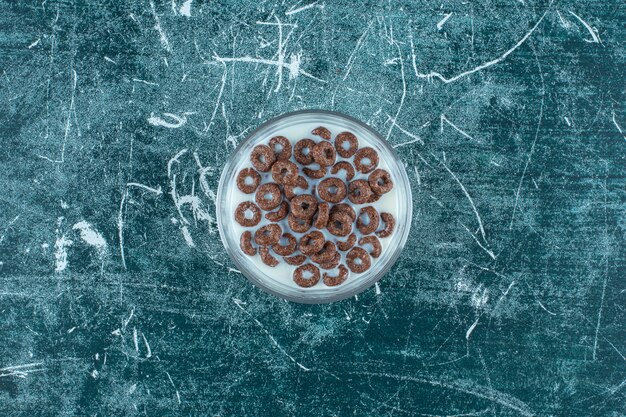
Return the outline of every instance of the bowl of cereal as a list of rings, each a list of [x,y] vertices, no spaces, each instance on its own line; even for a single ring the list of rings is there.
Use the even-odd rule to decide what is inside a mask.
[[[242,273],[255,285],[270,293],[292,301],[304,303],[324,303],[340,300],[358,294],[376,283],[397,260],[407,240],[412,219],[412,199],[409,181],[403,164],[389,144],[376,132],[364,123],[341,113],[319,110],[304,110],[285,114],[264,123],[248,135],[230,156],[221,175],[217,196],[217,220],[221,239],[231,259]]]

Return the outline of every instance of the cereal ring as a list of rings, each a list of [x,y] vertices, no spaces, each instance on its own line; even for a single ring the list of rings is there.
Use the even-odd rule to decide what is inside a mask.
[[[318,202],[316,198],[312,195],[308,194],[303,194],[294,197],[291,201],[291,214],[295,217],[304,219],[308,218],[312,218],[316,211],[318,206]]]
[[[321,167],[330,166],[334,164],[336,159],[336,151],[332,144],[326,141],[322,141],[314,146],[312,150],[312,155],[314,159]]]
[[[293,274],[293,279],[296,284],[302,287],[311,287],[318,283],[320,278],[320,272],[318,268],[312,264],[306,264],[300,266],[296,268]],[[307,273],[308,277],[304,275]]]
[[[363,249],[359,247],[354,247],[356,248],[351,249],[346,256],[346,263],[350,270],[355,273],[360,273],[364,272],[370,268],[371,264],[371,259],[368,253]]]
[[[293,162],[286,160],[277,160],[272,166],[271,170],[272,174],[272,178],[276,183],[281,184],[292,185],[296,185],[299,176],[298,167]]]
[[[304,233],[308,231],[311,227],[312,222],[312,218],[302,219],[297,218],[290,213],[288,216],[288,222],[289,228],[293,231],[297,233]]]
[[[346,197],[347,191],[345,183],[337,177],[331,177],[325,179],[320,182],[317,188],[319,197],[326,201],[333,203],[338,203]]]
[[[375,148],[366,147],[358,150],[354,156],[354,166],[356,170],[364,174],[374,170],[378,165],[378,153],[373,149]]]
[[[366,236],[362,238],[358,241],[359,245],[363,246],[369,244],[372,246],[372,250],[368,253],[374,258],[378,258],[380,255],[382,251],[382,246],[379,240],[376,236],[372,235],[368,236]]]
[[[325,241],[324,234],[319,231],[313,231],[301,237],[300,242],[299,240],[298,248],[302,254],[308,255],[312,255],[320,251],[324,245]]]
[[[337,275],[333,276],[323,272],[323,281],[325,285],[330,286],[336,286],[342,284],[347,279],[348,275],[348,270],[343,264],[339,266],[339,271]]]
[[[334,213],[339,212],[345,212],[352,218],[353,222],[356,218],[356,213],[354,209],[349,205],[345,203],[342,203],[335,205],[331,208],[330,213],[331,217]]]
[[[320,251],[314,254],[310,255],[311,260],[315,263],[319,264],[326,263],[331,261],[335,255],[337,251],[336,246],[332,241],[326,241]]]
[[[284,219],[287,215],[289,211],[289,206],[287,202],[283,201],[279,206],[278,210],[273,212],[269,212],[265,214],[265,218],[270,221],[273,222],[278,222]]]
[[[357,152],[359,143],[355,135],[349,132],[341,132],[335,139],[335,147],[337,152],[341,157],[345,158],[349,158],[353,156]]]
[[[319,268],[328,270],[329,269],[333,269],[337,267],[337,266],[341,260],[341,255],[337,252],[335,252],[332,259],[328,262],[320,264],[319,263]]]
[[[330,140],[332,136],[331,132],[326,128],[322,126],[316,128],[311,132],[312,134],[323,138],[323,139]]]
[[[297,255],[289,257],[283,257],[283,259],[287,264],[296,266],[297,265],[301,265],[305,261],[307,257],[305,255],[299,254],[301,255]]]
[[[331,174],[336,174],[343,169],[346,173],[346,181],[351,181],[355,175],[355,170],[351,163],[347,161],[338,161],[331,169]]]
[[[290,141],[286,137],[282,136],[275,136],[270,139],[269,143],[269,147],[273,150],[276,160],[289,160],[292,154],[292,147]]]
[[[388,192],[393,188],[394,184],[389,173],[382,169],[376,169],[369,175],[368,180],[370,187],[374,193],[380,195],[384,194]]]
[[[379,225],[379,215],[376,209],[372,206],[367,206],[360,209],[359,214],[357,221],[357,227],[360,232],[364,235],[368,235],[375,232]],[[363,216],[367,217],[367,224],[362,218]]]
[[[370,199],[373,193],[370,187],[368,182],[365,180],[353,180],[348,186],[348,199],[354,204],[363,204],[367,203]]]
[[[326,167],[323,167],[323,166],[316,170],[307,167],[303,168],[303,173],[310,178],[314,179],[318,179],[323,178],[326,174]]]
[[[318,229],[322,229],[326,227],[329,219],[330,206],[327,202],[323,202],[318,204],[317,209],[317,216],[313,224],[314,227]]]
[[[252,246],[252,233],[247,230],[242,233],[242,234],[240,238],[240,247],[243,252],[247,255],[252,256],[256,255],[257,251],[257,249]]]
[[[242,226],[247,227],[251,227],[256,225],[260,222],[261,216],[261,212],[258,206],[252,202],[248,201],[239,204],[236,209],[235,214],[235,218],[238,223]],[[252,215],[252,217],[248,217],[247,214],[249,211]]]
[[[331,215],[327,226],[327,230],[333,235],[343,237],[348,235],[351,233],[353,220],[347,213],[342,212],[338,212]]]
[[[256,190],[259,185],[261,181],[261,177],[258,172],[251,168],[245,168],[240,171],[237,177],[237,187],[243,192],[247,194],[251,194]],[[250,179],[250,181],[247,180]]]
[[[376,232],[376,235],[382,238],[384,238],[390,236],[393,232],[395,225],[395,218],[389,213],[381,213],[380,216],[383,221],[384,221],[385,225],[385,227],[381,230]]]
[[[341,251],[347,251],[351,249],[356,243],[357,239],[356,235],[352,232],[346,241],[336,241],[337,248]]]
[[[273,245],[278,242],[282,234],[282,228],[277,224],[272,223],[264,226],[258,229],[255,233],[255,242],[260,246],[269,246]]]
[[[295,186],[285,185],[284,186],[284,193],[287,200],[291,200],[296,194],[294,191],[295,188],[300,188],[304,190],[308,189],[308,183],[304,177],[298,175],[298,179]]]
[[[311,139],[306,138],[297,142],[294,146],[294,156],[296,161],[303,165],[308,165],[314,162],[314,159],[312,154],[312,150],[316,143]]]
[[[382,196],[373,192],[372,193],[370,197],[367,202],[368,203],[373,203],[378,201],[381,197]]]
[[[272,210],[278,207],[282,200],[282,194],[280,189],[278,185],[274,183],[265,183],[260,186],[257,190],[255,196],[255,200],[259,207],[264,210]]]
[[[250,155],[250,159],[252,164],[256,170],[263,172],[269,171],[272,165],[276,159],[274,153],[270,147],[266,145],[256,145],[253,149]]]
[[[269,247],[265,246],[263,246],[259,248],[259,254],[262,261],[267,265],[273,267],[278,266],[279,262],[274,256],[270,254],[269,249]]]
[[[283,256],[287,256],[291,255],[295,252],[297,245],[297,240],[292,234],[288,233],[284,233],[281,238],[281,240],[285,238],[288,242],[284,245],[280,245],[280,240],[271,247],[277,255]]]

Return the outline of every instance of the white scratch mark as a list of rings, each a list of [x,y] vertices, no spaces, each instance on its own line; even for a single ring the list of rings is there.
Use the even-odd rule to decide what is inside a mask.
[[[466,340],[469,340],[469,338],[472,333],[476,327],[479,321],[480,316],[479,318],[477,318],[475,322],[469,327],[466,333]]]
[[[404,65],[400,48],[397,42],[395,44],[398,52],[399,62],[400,60],[401,76],[403,89],[399,105],[396,113],[393,118],[392,123],[387,134],[386,139],[388,142],[394,127],[396,124],[397,119],[402,109],[405,99],[407,90],[406,85],[405,74],[404,69]]]
[[[191,5],[193,0],[186,0],[182,5],[179,10],[180,15],[188,17],[191,17]]]
[[[239,309],[240,309],[254,321],[263,331],[268,337],[271,341],[279,350],[282,353],[286,356],[295,364],[300,368],[305,371],[309,371],[311,370],[300,363],[293,358],[275,339],[263,325],[263,324],[251,315],[243,306],[245,303],[239,299],[233,298],[232,299]]]
[[[122,193],[122,197],[120,202],[120,206],[117,219],[118,235],[119,244],[120,250],[120,254],[123,266],[126,271],[127,269],[125,258],[124,245],[123,231],[124,223],[124,207],[126,198],[128,194],[128,190],[127,189]]]
[[[467,138],[478,142],[483,142],[480,140],[478,140],[473,137],[461,129],[450,121],[445,115],[446,114],[441,114],[440,117],[440,132],[443,133],[443,123],[445,122],[462,135]]]
[[[541,302],[542,301],[536,300],[539,305],[543,310],[552,315],[556,316],[557,314],[552,312],[545,307]]]
[[[537,28],[545,17],[552,2],[552,0],[549,6],[537,22],[521,40],[517,42],[514,46],[499,57],[490,61],[484,63],[472,69],[463,72],[455,76],[448,78],[437,72],[431,72],[426,74],[415,71],[418,78],[426,78],[432,81],[432,78],[436,78],[445,83],[450,83],[494,65],[504,60],[528,39]]]
[[[381,290],[379,285],[377,281],[375,284],[375,293],[376,295],[380,295],[381,294]]]
[[[619,132],[619,133],[623,135],[624,139],[626,139],[626,134],[625,136],[621,128],[616,119],[616,117],[615,113],[613,110],[612,115],[612,120],[614,124]]]
[[[422,185],[421,184],[421,177],[418,170],[417,165],[414,165],[414,170],[418,186]]]
[[[158,31],[160,37],[160,41],[162,46],[166,51],[171,52],[172,50],[171,46],[167,37],[164,31],[161,26],[160,20],[156,12],[154,1],[150,0],[151,11],[154,18],[155,22],[154,28]]]
[[[44,368],[39,368],[43,363],[39,363],[33,363],[21,365],[9,366],[4,368],[0,368],[0,378],[5,377],[17,377],[22,379],[26,378],[29,374],[44,371]]]
[[[443,19],[440,20],[436,25],[438,30],[441,30],[443,26],[447,21],[453,14],[452,12],[447,14],[446,14]]]
[[[584,26],[588,31],[591,34],[592,38],[591,40],[587,39],[582,39],[586,42],[591,43],[602,43],[597,33],[597,29],[592,27],[579,16],[575,13],[573,11],[569,11],[569,13],[579,20]]]
[[[130,395],[132,395],[135,391],[137,387],[137,384],[132,384],[128,391],[129,396]]]
[[[144,84],[154,86],[159,86],[159,84],[157,83],[144,80],[143,79],[133,78],[132,81],[135,82],[143,83]]]
[[[490,250],[483,246],[478,239],[465,225],[461,223],[461,224],[480,247],[481,248],[493,259],[495,260],[496,258],[495,254]]]
[[[362,45],[367,36],[370,29],[373,23],[373,20],[371,20],[361,36],[358,39],[355,47],[350,56],[346,65],[346,70],[341,82],[336,86],[335,90],[331,99],[331,106],[334,107],[334,102],[339,86],[346,80],[350,73],[353,65],[355,57]]]
[[[104,57],[105,60],[114,64],[117,65],[117,62],[107,56]]]
[[[285,15],[293,15],[309,9],[315,7],[322,9],[324,8],[324,4],[318,6],[319,0],[315,1],[315,2],[302,6],[298,8],[294,9],[293,8],[286,12],[285,11]]]
[[[106,241],[100,233],[92,227],[92,225],[85,221],[81,221],[73,225],[73,230],[78,230],[83,241],[88,244],[95,247],[101,254],[106,251],[107,245]]]
[[[561,26],[566,29],[570,27],[570,23],[565,20],[562,16],[558,10],[556,10],[556,12],[559,18]]]
[[[571,123],[568,117],[564,117],[565,122],[566,120],[567,125],[571,127]]]
[[[143,332],[141,332],[141,333],[147,352],[145,357],[149,359],[152,355],[151,349],[149,344]]]
[[[423,145],[424,143],[422,139],[418,136],[404,129],[395,122],[392,122],[394,126],[404,134],[412,139],[408,141],[392,145],[393,148],[397,148],[400,147],[414,143],[419,143]],[[387,120],[390,121],[393,119],[387,113]]]
[[[176,388],[176,387],[170,375],[166,370],[165,372],[169,380],[175,391],[177,398],[178,404],[181,404],[181,400],[179,392]]]
[[[608,279],[608,274],[605,274],[602,291],[601,297],[601,301],[600,306],[598,311],[594,342],[592,358],[593,357],[594,362],[597,357],[596,355],[598,343],[598,336],[601,323],[602,313],[605,296],[607,283]],[[606,261],[608,264],[608,256]]]
[[[129,182],[128,184],[127,182],[127,187],[135,187],[144,189],[157,195],[161,195],[162,193],[161,187],[160,185],[155,188],[150,187],[143,184],[133,182]]]
[[[55,246],[55,272],[59,273],[66,269],[68,264],[67,257],[67,248],[73,244],[73,241],[67,239],[64,234],[56,239]]]
[[[468,200],[474,213],[478,223],[481,234],[483,238],[483,241],[487,242],[486,240],[486,236],[482,220],[473,200],[467,190],[456,175],[448,168],[445,162],[441,162],[443,166],[453,178],[457,183]]]
[[[0,237],[0,244],[4,241],[6,233],[9,229],[20,217],[19,213],[18,215],[9,222],[6,227],[3,233]]]
[[[36,40],[28,46],[28,49],[31,49],[36,46],[40,43],[41,39],[40,38]]]
[[[151,113],[151,116],[147,119],[148,123],[155,126],[159,126],[173,129],[175,128],[179,128],[184,125],[188,121],[185,115],[180,116],[170,113],[163,113],[163,116],[172,119],[173,122],[168,121]]]
[[[138,337],[137,329],[134,326],[133,331],[133,340],[135,349],[137,353],[139,352]]]

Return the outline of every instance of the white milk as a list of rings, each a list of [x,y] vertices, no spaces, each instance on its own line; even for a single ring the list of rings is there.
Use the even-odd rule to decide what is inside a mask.
[[[240,203],[246,201],[255,202],[255,194],[245,194],[236,187],[236,176],[243,168],[253,168],[248,155],[241,155],[242,159],[235,170],[235,178],[232,182],[232,190],[229,198],[224,202],[229,206],[227,212],[231,214],[229,219],[236,234],[238,243],[240,235],[246,230],[250,230],[253,234],[259,228],[270,223],[264,216],[264,211],[259,225],[249,228],[243,227],[236,222],[234,215],[235,210]],[[292,275],[297,266],[290,265],[283,261],[281,257],[270,251],[280,262],[276,267],[271,267],[262,262],[259,253],[251,258],[241,252],[241,255],[250,258],[256,268],[275,280],[289,286],[300,288],[293,282]],[[397,185],[392,190],[381,197],[377,202],[360,205],[353,204],[346,198],[343,202],[351,205],[358,214],[361,207],[372,205],[379,213],[386,212],[392,214],[397,222],[398,218],[398,206],[401,202],[397,193]],[[271,136],[284,136],[289,139],[293,147],[298,140],[305,138],[310,138],[317,142],[325,140],[311,134],[311,131],[321,125],[317,123],[303,123],[293,126],[289,126],[277,131],[273,131]],[[323,126],[330,130],[333,138],[338,134],[344,131],[350,131],[344,125],[325,122]],[[381,258],[371,258],[372,262],[371,270],[382,257],[390,242],[395,236],[395,231],[391,236],[384,238],[379,238],[382,248]],[[379,151],[379,167],[390,173],[394,184],[398,184],[398,180]],[[375,148],[372,144],[375,139],[367,136],[358,135],[359,148],[370,146]],[[307,177],[301,172],[300,174],[306,178],[309,183],[309,190],[295,189],[296,194],[303,194],[310,193],[312,186],[322,180],[314,180]],[[303,234],[294,232],[289,229],[286,219],[278,223],[284,232],[292,233],[299,241]],[[348,237],[337,237],[322,229],[327,240],[334,241],[338,240],[345,241]],[[262,183],[273,182],[271,172],[261,173]],[[269,145],[270,136],[258,139],[254,145],[263,144]],[[356,171],[354,179],[367,179],[368,175]],[[337,275],[338,268],[330,270],[320,270],[321,275],[325,272],[331,275]],[[353,231],[359,240],[363,236],[353,224]],[[342,256],[340,263],[346,265],[346,252],[339,251]],[[314,288],[326,287],[321,278]],[[364,274],[356,274],[349,272],[348,280]],[[352,162],[353,158],[346,159],[337,155],[337,162],[344,160]],[[345,181],[345,171],[339,171],[338,176]],[[291,161],[297,164],[292,154]],[[307,233],[317,229],[312,227]],[[370,248],[368,244],[365,248],[368,252]],[[329,168],[326,175],[330,174]],[[384,222],[381,220],[381,228]],[[295,252],[292,256],[300,252]]]

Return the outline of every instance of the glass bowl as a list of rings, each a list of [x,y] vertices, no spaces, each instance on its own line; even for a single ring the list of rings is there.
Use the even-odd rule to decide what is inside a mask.
[[[217,195],[217,221],[221,239],[230,257],[242,274],[258,287],[270,293],[291,301],[311,304],[333,302],[353,296],[372,286],[388,271],[398,258],[408,237],[412,216],[412,197],[409,181],[403,164],[389,144],[373,129],[356,119],[340,113],[321,110],[303,110],[284,114],[264,123],[249,134],[237,147],[227,160],[220,179]],[[237,188],[236,179],[240,170],[251,166],[249,155],[254,146],[262,143],[267,144],[271,137],[279,135],[288,137],[292,144],[305,137],[322,140],[311,134],[311,130],[321,125],[331,130],[333,138],[341,131],[353,132],[359,140],[359,147],[370,146],[377,151],[380,159],[379,167],[387,170],[391,175],[394,185],[393,191],[383,195],[378,202],[366,204],[376,206],[379,212],[384,211],[394,215],[396,223],[393,235],[380,240],[383,248],[380,257],[373,259],[371,268],[360,274],[349,273],[348,280],[337,286],[327,286],[320,280],[315,286],[304,288],[297,286],[293,281],[291,272],[297,267],[288,265],[282,261],[277,267],[272,268],[262,263],[257,253],[253,258],[243,253],[239,245],[241,233],[246,229],[252,232],[267,223],[265,218],[253,229],[241,227],[235,220],[234,213],[237,206],[241,201],[254,201],[254,194],[244,194]],[[264,182],[271,181],[270,173],[260,173]],[[357,212],[362,205],[353,205],[346,198],[345,203],[351,204]],[[302,234],[292,233],[298,238]],[[346,254],[342,253],[342,264]],[[321,270],[320,273],[333,272]],[[368,176],[356,172],[362,177]]]

